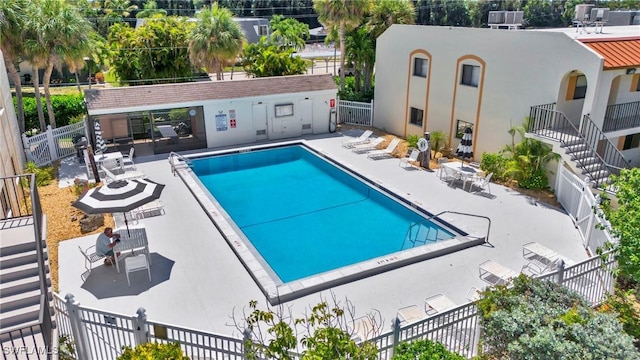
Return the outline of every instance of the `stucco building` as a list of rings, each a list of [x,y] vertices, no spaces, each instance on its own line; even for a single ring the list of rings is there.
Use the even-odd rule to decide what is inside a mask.
[[[5,177],[23,173],[22,172],[25,160],[15,109],[13,104],[12,95],[8,79],[8,75],[1,51],[0,53],[0,155],[0,177]]]

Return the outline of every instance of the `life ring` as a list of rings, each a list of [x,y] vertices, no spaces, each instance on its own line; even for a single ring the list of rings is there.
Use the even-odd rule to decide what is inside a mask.
[[[419,151],[424,152],[428,150],[429,149],[429,145],[428,141],[424,138],[420,138],[417,144]]]

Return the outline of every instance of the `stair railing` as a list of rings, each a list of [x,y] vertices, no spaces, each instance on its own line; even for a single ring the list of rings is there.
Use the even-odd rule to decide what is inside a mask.
[[[596,150],[593,145],[569,120],[564,113],[553,109],[549,107],[550,103],[545,105],[532,106],[530,112],[530,118],[528,132],[560,142],[561,146],[565,147],[574,143],[576,139],[585,144],[593,157],[597,158],[599,162],[604,168],[609,169],[609,166]],[[595,187],[600,188],[604,183],[601,178],[595,176],[595,173],[588,168],[581,158],[577,158],[573,160],[579,168],[583,170],[590,180],[594,182]]]
[[[583,123],[581,128],[581,132],[591,147],[599,150],[598,153],[605,163],[609,171],[614,174],[619,175],[619,169],[624,168],[630,168],[630,167],[624,156],[612,142],[604,134],[595,124],[588,115],[584,115],[583,119]]]

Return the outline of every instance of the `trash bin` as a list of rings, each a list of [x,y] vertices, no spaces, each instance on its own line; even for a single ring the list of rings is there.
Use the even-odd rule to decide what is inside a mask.
[[[73,139],[75,148],[76,150],[78,159],[80,164],[84,164],[84,152],[87,148],[88,142],[86,137],[80,135],[80,136],[76,135]]]

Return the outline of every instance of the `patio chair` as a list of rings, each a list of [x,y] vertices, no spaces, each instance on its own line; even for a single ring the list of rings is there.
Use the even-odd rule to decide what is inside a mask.
[[[78,247],[78,248],[82,254],[85,259],[85,268],[89,273],[92,271],[92,267],[93,263],[97,262],[105,258],[105,256],[100,254],[97,254],[95,250],[95,245],[93,245],[84,250],[79,246]]]
[[[353,320],[353,327],[351,330],[352,335],[352,339],[358,343],[363,342],[375,336],[377,330],[373,320],[368,316],[363,316]]]
[[[132,160],[134,155],[135,148],[131,146],[129,153],[127,154],[123,154],[123,159],[122,157],[123,162],[122,166],[126,169],[129,168],[133,170],[137,170],[136,166]]]
[[[442,168],[441,166],[442,172],[440,178],[442,181],[446,182],[451,186],[453,186],[453,182],[457,180],[461,180],[460,174],[455,171],[454,169],[444,166]]]
[[[130,280],[129,273],[142,270],[147,270],[149,279],[149,282],[151,282],[151,276],[149,263],[145,254],[141,254],[134,256],[125,258],[125,271],[127,279],[128,284],[130,287]]]
[[[392,155],[400,141],[400,139],[398,138],[394,138],[388,145],[385,149],[372,151],[367,154],[367,157],[371,159],[378,159],[390,156]]]
[[[493,173],[489,173],[488,175],[484,176],[474,176],[471,183],[470,187],[476,187],[480,189],[479,191],[475,191],[478,192],[488,190],[488,193],[491,194],[490,186],[490,182],[491,178],[493,175]]]
[[[427,315],[434,315],[452,308],[456,306],[456,304],[446,296],[443,294],[437,294],[425,299],[425,311]]]
[[[412,323],[425,319],[428,315],[417,305],[411,305],[398,309],[396,317],[400,320],[401,327],[407,324]]]
[[[518,276],[518,273],[508,268],[503,265],[492,260],[487,260],[479,265],[479,277],[483,280],[492,285],[503,285],[509,282],[513,278]]]
[[[366,143],[370,141],[369,138],[373,133],[373,131],[371,130],[365,130],[358,138],[346,139],[342,141],[342,146],[346,148],[352,148],[353,146]]]
[[[129,171],[115,170],[117,169],[112,170],[108,169],[102,164],[101,169],[105,175],[105,183],[109,183],[114,181],[125,180],[129,180],[146,177],[143,172],[135,170],[136,171]]]
[[[362,153],[370,151],[375,150],[379,144],[380,144],[384,141],[384,137],[378,137],[371,140],[367,143],[356,145],[352,147],[351,148],[352,151],[358,153]]]
[[[442,158],[438,158],[438,169],[436,175],[437,176],[441,179],[442,179],[443,172],[444,172],[442,164],[446,163],[450,160],[449,159],[445,157],[440,157]]]
[[[401,158],[399,162],[399,166],[405,164],[404,168],[408,164],[410,168],[411,167],[420,168],[412,163],[417,161],[420,154],[419,150],[418,150],[413,149],[409,157]]]
[[[536,242],[531,242],[523,245],[523,258],[529,262],[523,266],[521,272],[531,276],[535,276],[554,271],[560,266],[560,261],[562,261],[566,264],[573,264],[573,261],[560,255],[555,251],[548,248]]]

